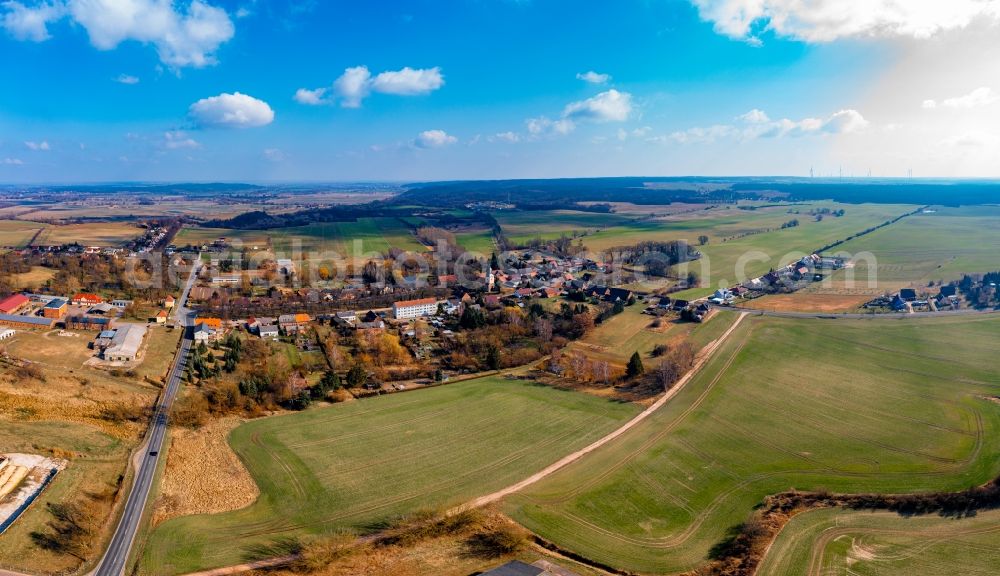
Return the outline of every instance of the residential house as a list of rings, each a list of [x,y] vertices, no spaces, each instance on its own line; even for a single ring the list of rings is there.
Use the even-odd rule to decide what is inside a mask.
[[[168,312],[165,310],[160,310],[154,317],[155,323],[160,324],[165,324],[168,319]]]
[[[171,309],[174,307],[176,300],[172,295],[169,295],[164,298],[163,303],[163,307],[167,309]]]
[[[113,299],[110,304],[114,307],[121,309],[127,308],[133,304],[133,300],[121,299]]]

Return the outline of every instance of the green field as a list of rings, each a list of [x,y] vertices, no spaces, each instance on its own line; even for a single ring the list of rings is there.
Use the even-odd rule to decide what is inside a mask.
[[[178,246],[192,245],[197,246],[210,244],[219,239],[224,238],[231,243],[238,241],[242,246],[248,249],[265,249],[269,244],[269,238],[268,231],[256,230],[240,230],[223,228],[185,227],[175,236],[174,244]]]
[[[352,257],[365,257],[374,253],[386,253],[392,248],[422,253],[427,250],[416,238],[408,225],[398,218],[382,217],[378,218],[361,218],[353,222],[337,222],[321,223],[298,227],[285,228],[271,231],[275,253],[288,256],[297,251],[332,254],[343,258]]]
[[[468,251],[488,256],[497,251],[492,232],[488,230],[483,231],[469,232],[462,232],[456,233],[456,240],[461,247]]]
[[[165,522],[154,530],[144,552],[142,574],[174,574],[240,562],[253,547],[280,539],[350,529],[362,531],[387,518],[420,509],[452,506],[514,483],[611,431],[638,411],[637,407],[520,381],[492,377],[252,421],[236,429],[229,439],[261,488],[261,498],[249,508],[221,515],[184,517]]]
[[[790,320],[764,317],[745,321],[690,383],[661,410],[618,439],[506,501],[505,510],[530,529],[561,546],[616,567],[646,573],[677,573],[702,565],[711,547],[724,539],[729,528],[743,522],[766,495],[793,488],[808,490],[899,492],[960,489],[987,481],[1000,473],[1000,406],[982,397],[1000,393],[1000,365],[984,361],[1000,346],[1000,320],[984,317],[904,321]]]
[[[966,576],[994,576],[1000,563],[1000,510],[984,511],[972,517],[956,518],[933,515],[909,517],[887,512],[859,512],[836,509],[823,509],[800,514],[792,519],[781,532],[762,563],[758,573],[770,576],[822,576],[832,574],[847,574],[859,576],[949,576],[959,574]]]
[[[853,275],[855,289],[874,288],[876,292],[891,290],[910,285],[926,286],[929,281],[948,281],[960,279],[963,273],[1000,271],[1000,206],[976,206],[959,208],[935,207],[933,213],[920,213],[906,218],[897,223],[846,243],[836,249],[859,257],[856,269],[839,271],[832,278],[834,290],[851,288],[846,281]],[[874,257],[873,263],[860,255],[869,251]],[[869,273],[874,268],[873,285],[869,287]],[[824,287],[815,287],[821,292]]]

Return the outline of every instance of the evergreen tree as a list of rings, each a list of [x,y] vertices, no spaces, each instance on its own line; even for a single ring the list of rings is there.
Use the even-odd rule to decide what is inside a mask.
[[[631,357],[628,363],[626,371],[626,376],[629,378],[634,378],[644,373],[644,367],[639,353],[636,350]]]

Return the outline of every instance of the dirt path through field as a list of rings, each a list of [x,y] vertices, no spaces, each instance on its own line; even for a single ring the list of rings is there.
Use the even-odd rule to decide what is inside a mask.
[[[694,365],[670,390],[665,393],[652,405],[619,428],[584,448],[568,455],[553,464],[521,481],[502,489],[475,499],[455,509],[456,511],[484,506],[496,502],[537,482],[619,437],[653,414],[683,389],[686,384],[693,378],[742,322],[748,313],[741,313],[733,324],[717,339],[705,347],[699,355]]]

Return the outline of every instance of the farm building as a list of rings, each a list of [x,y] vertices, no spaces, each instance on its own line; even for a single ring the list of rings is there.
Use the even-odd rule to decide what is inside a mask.
[[[71,301],[73,305],[93,306],[91,305],[101,304],[104,300],[99,296],[92,293],[78,293],[72,297]]]
[[[422,317],[436,314],[438,306],[436,298],[425,298],[416,300],[402,301],[393,303],[393,316],[397,319],[402,319]]]
[[[917,300],[916,290],[912,288],[904,288],[899,290],[899,298],[906,302],[912,302]]]
[[[16,334],[15,330],[7,328],[0,330],[0,341],[8,339],[12,337]]]
[[[43,314],[45,318],[60,319],[66,314],[68,307],[68,302],[64,299],[55,299],[46,304],[43,309]]]
[[[133,300],[121,299],[116,299],[111,301],[111,305],[116,308],[123,309],[127,308],[133,304]]]
[[[106,360],[114,362],[128,362],[135,361],[136,359],[144,337],[146,333],[146,329],[143,325],[129,324],[123,324],[115,330],[115,334],[110,343],[103,351],[103,355]]]
[[[14,294],[1,300],[0,301],[0,313],[5,314],[15,314],[23,310],[30,305],[30,299],[22,294]]]
[[[5,314],[0,314],[0,326],[6,326],[14,328],[29,329],[37,329],[50,328],[54,325],[54,320],[50,318]]]
[[[71,329],[92,330],[96,330],[100,331],[112,329],[114,325],[114,319],[109,317],[94,316],[88,315],[78,315],[69,317],[64,321],[67,328]]]

